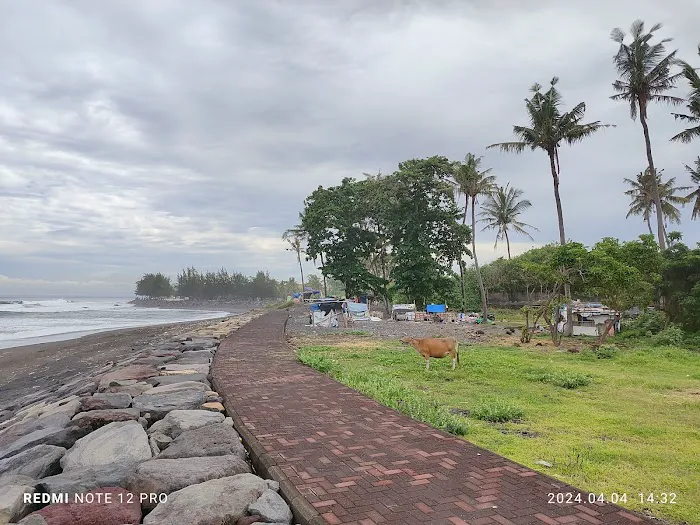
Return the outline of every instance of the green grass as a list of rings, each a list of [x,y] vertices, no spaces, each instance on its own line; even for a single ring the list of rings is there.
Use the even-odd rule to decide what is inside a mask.
[[[361,338],[332,341],[324,346],[306,345],[299,349],[300,360],[373,398],[416,419],[465,437],[469,441],[588,491],[605,494],[628,493],[626,507],[641,511],[648,509],[653,515],[677,523],[700,524],[700,354],[675,347],[622,346],[601,360],[592,350],[574,354],[538,348],[470,347],[461,351],[461,365],[453,372],[449,360],[431,360],[431,371],[425,372],[423,358],[395,342]],[[676,505],[640,503],[638,493],[676,492]],[[535,463],[542,459],[554,465],[550,469]]]

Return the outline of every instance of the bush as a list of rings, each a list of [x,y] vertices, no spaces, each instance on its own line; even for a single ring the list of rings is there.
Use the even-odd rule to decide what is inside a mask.
[[[651,341],[652,345],[657,346],[680,346],[683,344],[685,337],[683,330],[679,327],[675,326],[671,326],[652,336]]]
[[[612,344],[604,344],[599,347],[596,352],[597,359],[608,359],[612,358],[616,355],[618,351],[618,347]]]
[[[526,374],[526,378],[532,381],[537,381],[550,384],[568,389],[575,389],[581,386],[585,386],[591,383],[592,379],[589,375],[567,370],[533,370]]]
[[[664,312],[654,310],[652,311],[645,311],[636,318],[623,325],[623,333],[628,332],[635,335],[640,336],[646,335],[648,333],[652,335],[659,333],[666,327],[667,319]]]
[[[483,402],[471,411],[470,417],[477,419],[495,423],[499,423],[511,421],[517,422],[523,417],[524,413],[523,409],[497,400]]]

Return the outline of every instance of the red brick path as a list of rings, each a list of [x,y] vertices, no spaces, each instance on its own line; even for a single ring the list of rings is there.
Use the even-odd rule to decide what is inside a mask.
[[[497,525],[574,525],[637,525],[651,522],[611,504],[587,503],[588,494],[427,425],[415,421],[366,397],[299,363],[284,339],[285,311],[275,311],[253,321],[224,340],[216,355],[213,370],[214,387],[225,398],[225,405],[251,452],[257,470],[280,481],[283,495],[294,504],[297,523],[348,525],[394,524]],[[549,493],[568,493],[582,497],[583,501],[566,504],[548,503]]]

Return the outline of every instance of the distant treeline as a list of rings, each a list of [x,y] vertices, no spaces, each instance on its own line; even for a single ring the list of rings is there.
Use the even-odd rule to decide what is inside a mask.
[[[285,298],[293,293],[301,291],[301,284],[293,278],[278,281],[270,277],[268,272],[258,271],[254,277],[250,277],[238,272],[229,273],[224,267],[216,272],[211,271],[201,272],[190,266],[177,275],[176,282],[162,273],[147,273],[137,282],[135,294],[142,297],[157,298],[178,296],[193,299],[260,299]],[[337,282],[332,280],[327,280],[326,286],[329,294],[343,295],[343,291]],[[308,279],[307,286],[323,291],[323,283],[318,276],[312,275]]]

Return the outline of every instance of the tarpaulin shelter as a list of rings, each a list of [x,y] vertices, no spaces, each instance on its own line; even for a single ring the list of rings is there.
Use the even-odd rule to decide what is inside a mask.
[[[347,302],[347,309],[349,316],[352,321],[369,321],[370,317],[367,303],[359,303]]]
[[[446,311],[446,304],[428,304],[426,307],[426,312],[429,313],[445,313]]]

